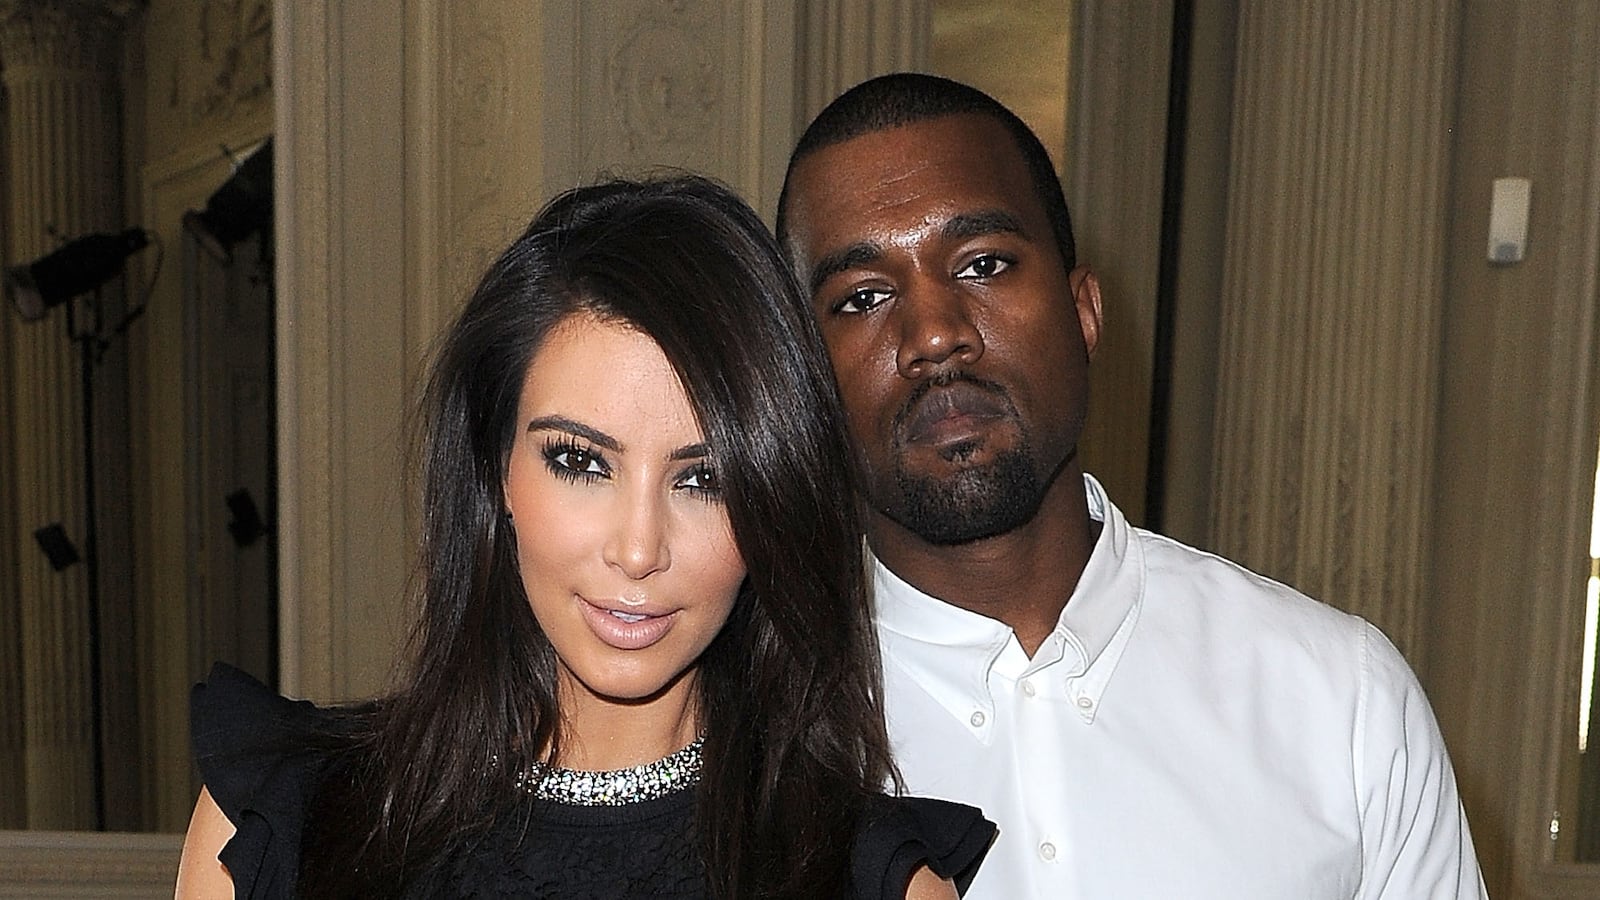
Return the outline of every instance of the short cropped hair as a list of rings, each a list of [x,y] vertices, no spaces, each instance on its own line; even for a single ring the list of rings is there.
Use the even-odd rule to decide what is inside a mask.
[[[1036,194],[1050,223],[1066,271],[1076,266],[1075,247],[1068,210],[1061,184],[1046,150],[1030,127],[995,98],[969,85],[935,75],[901,72],[875,77],[849,89],[824,108],[805,130],[791,155],[778,204],[776,232],[780,244],[788,251],[787,219],[792,177],[798,163],[816,151],[863,135],[948,115],[975,114],[992,118],[1007,130],[1022,155]]]

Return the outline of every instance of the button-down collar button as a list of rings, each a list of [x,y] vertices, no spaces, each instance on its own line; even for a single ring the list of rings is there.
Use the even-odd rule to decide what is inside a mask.
[[[1089,710],[1093,708],[1096,702],[1090,697],[1086,695],[1078,697],[1076,702],[1079,708],[1085,710]]]
[[[973,712],[969,720],[970,724],[975,728],[983,727],[986,720],[985,714],[981,710]]]
[[[1021,681],[1021,692],[1027,697],[1031,698],[1036,696],[1037,690],[1034,684],[1028,680]]]
[[[1052,842],[1045,842],[1040,844],[1038,851],[1040,858],[1047,862],[1053,861],[1056,856],[1056,848]]]

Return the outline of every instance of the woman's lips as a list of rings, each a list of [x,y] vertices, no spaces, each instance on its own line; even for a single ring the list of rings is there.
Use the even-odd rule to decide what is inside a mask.
[[[635,611],[625,608],[613,609],[595,604],[580,596],[579,601],[581,611],[590,629],[603,643],[620,650],[639,650],[649,647],[663,638],[673,628],[677,615],[676,611],[658,615]]]

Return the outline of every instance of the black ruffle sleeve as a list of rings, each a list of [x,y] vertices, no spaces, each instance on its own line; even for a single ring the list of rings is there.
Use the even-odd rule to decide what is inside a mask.
[[[965,893],[997,834],[997,827],[973,807],[931,798],[882,796],[869,809],[866,826],[858,832],[853,849],[852,876],[856,900],[904,900],[906,888],[916,867],[925,864],[937,875],[953,880],[959,892]]]
[[[218,662],[205,683],[194,686],[190,701],[192,743],[203,781],[215,802],[238,830],[218,856],[233,878],[236,897],[246,900],[293,897],[299,864],[302,828],[309,796],[317,783],[322,755],[314,750],[314,736],[325,732],[330,714],[308,702],[285,699],[238,669]]]

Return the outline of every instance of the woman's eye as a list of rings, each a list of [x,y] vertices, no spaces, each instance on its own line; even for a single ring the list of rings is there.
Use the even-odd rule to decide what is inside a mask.
[[[566,444],[546,445],[544,455],[548,465],[556,474],[568,477],[602,477],[609,474],[609,470],[602,458],[588,449]]]
[[[994,254],[985,254],[974,259],[955,274],[957,278],[972,278],[983,279],[992,277],[999,274],[1009,268],[1012,262]]]
[[[882,289],[865,288],[854,291],[834,306],[834,313],[865,313],[879,306],[890,297],[890,292]]]
[[[704,465],[699,465],[688,471],[679,481],[679,486],[695,493],[710,496],[720,495],[721,491],[720,482],[712,468]]]

